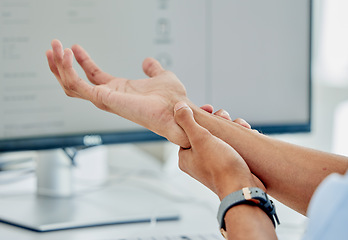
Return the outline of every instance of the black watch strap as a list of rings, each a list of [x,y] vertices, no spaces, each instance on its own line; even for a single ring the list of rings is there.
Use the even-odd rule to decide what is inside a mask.
[[[276,228],[275,220],[279,226],[280,225],[273,202],[269,199],[267,195],[263,190],[259,188],[254,187],[252,188],[243,188],[242,190],[234,192],[225,197],[221,202],[218,212],[217,219],[219,223],[220,229],[226,230],[225,227],[225,223],[224,218],[228,210],[234,206],[242,204],[251,204],[259,207],[269,216],[273,224]]]

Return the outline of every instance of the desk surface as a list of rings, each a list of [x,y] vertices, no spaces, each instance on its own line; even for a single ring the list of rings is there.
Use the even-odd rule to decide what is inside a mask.
[[[68,240],[72,239],[76,240],[81,239],[115,239],[137,237],[168,236],[182,234],[219,234],[216,218],[216,214],[219,202],[217,197],[199,183],[182,173],[177,167],[177,153],[175,149],[168,160],[164,165],[152,157],[132,145],[108,146],[108,160],[110,167],[110,172],[108,180],[109,184],[119,184],[136,186],[143,190],[147,190],[160,195],[166,198],[170,201],[172,209],[177,209],[181,219],[177,221],[142,223],[115,225],[56,231],[43,233],[39,233],[2,223],[0,223],[0,227],[1,239],[7,240],[14,239],[29,240],[34,239],[38,240],[43,239],[48,240],[63,239]],[[300,239],[304,229],[305,218],[282,205],[278,203],[277,208],[282,224],[278,227],[277,232],[279,239],[285,240],[289,239],[293,240]],[[22,181],[7,185],[0,188],[0,197],[7,197],[18,194],[29,194],[35,192],[35,175]],[[103,185],[97,186],[92,184],[92,188],[88,188],[91,192],[90,194]],[[81,188],[76,191],[86,191],[89,195],[87,188]],[[88,167],[84,166],[88,173]],[[92,163],[92,168],[96,167]]]

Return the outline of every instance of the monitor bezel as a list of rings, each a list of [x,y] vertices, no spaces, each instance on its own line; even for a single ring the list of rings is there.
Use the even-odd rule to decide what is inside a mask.
[[[58,148],[79,147],[91,147],[101,145],[142,142],[159,141],[165,141],[165,138],[154,133],[148,130],[144,130],[140,131],[119,132],[101,133],[90,133],[74,135],[57,136],[28,138],[20,138],[16,139],[0,140],[0,152],[22,151],[43,150],[54,149]],[[93,143],[86,143],[85,138],[94,138],[98,140]]]
[[[142,130],[144,131],[126,132],[104,133],[97,133],[74,135],[51,137],[24,138],[18,139],[0,140],[0,152],[22,151],[43,150],[59,148],[78,147],[90,147],[105,144],[138,143],[137,142],[166,141],[164,137],[158,135],[148,130]],[[303,124],[273,125],[256,125],[252,127],[263,134],[275,134],[298,133],[308,133],[311,129],[311,119],[307,123]],[[87,137],[95,137],[101,140],[96,144],[86,144],[85,139]]]

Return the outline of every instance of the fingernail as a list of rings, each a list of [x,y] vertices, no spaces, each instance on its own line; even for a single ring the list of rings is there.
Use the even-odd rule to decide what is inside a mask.
[[[228,112],[224,110],[223,109],[222,115],[228,116],[229,117],[230,116]]]
[[[180,102],[176,104],[175,107],[175,111],[177,111],[183,108],[189,108],[189,106],[184,102]]]

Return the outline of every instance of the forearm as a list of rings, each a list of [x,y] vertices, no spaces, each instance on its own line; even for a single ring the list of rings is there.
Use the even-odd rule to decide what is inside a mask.
[[[263,181],[267,188],[269,194],[285,204],[303,214],[305,214],[310,200],[314,191],[323,179],[332,172],[337,172],[342,174],[348,169],[348,159],[344,157],[317,151],[283,142],[252,131],[234,123],[205,112],[192,104],[191,107],[193,109],[196,121],[201,125],[209,130],[213,134],[231,145],[245,160],[253,173]]]

